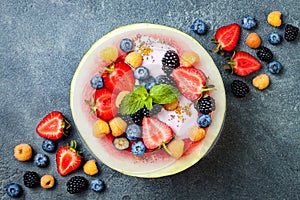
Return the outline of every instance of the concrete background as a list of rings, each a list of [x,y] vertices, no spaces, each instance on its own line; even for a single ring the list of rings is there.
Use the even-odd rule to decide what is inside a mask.
[[[267,43],[267,34],[274,30],[283,33],[283,27],[277,29],[268,25],[265,19],[270,11],[277,10],[282,11],[284,23],[290,23],[299,27],[300,3],[294,0],[261,0],[247,1],[229,0],[203,1],[191,0],[157,1],[77,0],[1,0],[0,5],[0,115],[1,119],[0,128],[1,139],[0,164],[0,199],[8,199],[5,189],[6,184],[12,182],[20,183],[25,191],[21,199],[119,199],[123,200],[148,199],[300,199],[300,109],[299,38],[291,43],[284,41],[279,46],[273,46]],[[239,23],[242,17],[247,14],[254,15],[259,23],[256,32],[261,36],[264,45],[272,50],[276,59],[285,67],[280,75],[273,75],[268,72],[264,62],[261,71],[247,77],[241,78],[231,74],[222,69],[223,59],[221,55],[210,53],[219,69],[223,78],[227,93],[227,111],[225,125],[221,136],[212,152],[192,167],[176,175],[155,179],[145,179],[126,176],[112,170],[99,162],[101,172],[96,177],[103,179],[106,184],[106,191],[99,194],[89,191],[76,195],[67,194],[65,183],[72,175],[82,175],[92,180],[79,169],[67,177],[61,177],[57,174],[55,164],[55,154],[48,154],[52,163],[45,169],[36,168],[32,162],[19,163],[13,156],[13,147],[20,143],[29,143],[36,152],[42,152],[41,145],[42,140],[35,132],[35,127],[44,115],[53,110],[60,110],[74,126],[70,137],[59,142],[60,146],[73,139],[78,139],[85,159],[93,158],[86,146],[81,140],[73,122],[69,104],[69,90],[73,75],[83,55],[95,41],[108,32],[120,26],[140,22],[158,23],[176,28],[194,37],[208,50],[215,46],[209,42],[217,28],[234,22]],[[26,170],[33,170],[42,175],[48,173],[53,174],[57,181],[57,186],[49,191],[41,188],[29,189],[24,187],[22,181],[22,176]],[[244,99],[234,98],[230,92],[230,83],[235,79],[241,79],[250,85],[250,94]],[[265,91],[258,91],[251,84],[252,77],[260,73],[268,73],[272,83]],[[196,35],[190,29],[191,22],[200,17],[210,25],[209,32],[203,36]],[[255,51],[245,46],[244,39],[250,31],[242,30],[239,44],[236,50],[243,50],[255,55]]]

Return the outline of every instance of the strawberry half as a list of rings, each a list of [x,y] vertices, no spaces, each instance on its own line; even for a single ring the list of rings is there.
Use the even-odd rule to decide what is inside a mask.
[[[239,76],[246,76],[260,69],[261,67],[261,63],[254,57],[250,54],[246,52],[242,51],[237,51],[239,52],[235,52],[228,63],[229,64],[224,65],[224,68],[227,69],[232,69],[234,73],[238,75]]]
[[[61,176],[65,176],[79,167],[81,163],[81,158],[76,150],[76,141],[74,140],[73,139],[70,143],[70,147],[69,145],[60,147],[57,151],[56,156],[57,171]]]
[[[211,41],[217,44],[216,48],[213,50],[211,51],[213,52],[226,51],[230,51],[234,50],[238,42],[240,34],[240,27],[238,24],[234,23],[232,24],[218,28],[215,35],[215,39]]]
[[[36,128],[36,131],[38,135],[44,138],[51,140],[56,140],[60,139],[63,135],[71,126],[64,117],[62,113],[58,111],[53,111],[45,116],[39,123]]]
[[[165,146],[165,144],[169,142],[173,138],[174,134],[171,128],[165,123],[155,118],[148,117],[144,117],[143,119],[142,134],[143,141],[146,147],[151,150],[161,147],[161,145]]]
[[[175,69],[174,69],[172,73],[172,75],[176,83],[179,90],[183,96],[192,101],[196,100],[197,99],[201,96],[204,91],[212,90],[214,88],[210,87],[206,87],[206,81],[207,79],[204,73],[200,70],[193,67],[179,67]]]

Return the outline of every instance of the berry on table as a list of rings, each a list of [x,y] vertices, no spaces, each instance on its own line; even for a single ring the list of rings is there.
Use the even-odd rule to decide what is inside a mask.
[[[208,30],[208,28],[205,22],[199,19],[197,19],[192,23],[191,28],[191,30],[200,35],[204,35]]]
[[[41,187],[46,188],[44,189],[49,189],[53,187],[54,187],[55,183],[55,180],[53,176],[48,174],[45,175],[41,177],[43,178],[41,178],[40,183]]]
[[[23,174],[23,179],[24,185],[25,187],[32,188],[38,186],[39,184],[40,179],[38,174],[36,172],[32,171],[26,171],[24,175]]]
[[[133,51],[135,52],[130,52],[125,58],[125,62],[131,66],[131,67],[136,68],[142,65],[143,59],[142,55],[140,53]]]
[[[248,94],[250,90],[248,85],[244,82],[240,80],[234,80],[231,84],[231,91],[234,96],[240,98],[244,97]]]
[[[164,55],[162,59],[162,65],[169,67],[174,69],[180,66],[180,62],[178,54],[173,50],[168,50]]]
[[[244,16],[242,19],[241,23],[241,27],[248,30],[255,28],[257,24],[256,19],[252,16]]]
[[[256,53],[257,57],[261,60],[266,62],[270,62],[273,58],[273,54],[269,48],[263,46],[261,47],[260,47]]]
[[[199,127],[204,128],[209,127],[212,122],[211,116],[207,114],[202,114],[198,117],[197,122]]]
[[[144,80],[148,78],[149,78],[149,69],[143,66],[139,66],[141,67],[137,67],[134,71],[134,77],[139,80]]]
[[[281,43],[282,39],[282,37],[277,33],[279,32],[271,32],[268,36],[268,40],[270,44],[275,45],[276,45],[280,43]]]
[[[207,114],[215,110],[215,101],[211,96],[205,95],[207,96],[202,97],[199,99],[197,101],[194,106],[197,111],[202,113],[203,114]]]
[[[6,188],[6,192],[9,197],[13,198],[20,197],[22,195],[23,191],[22,187],[19,184],[15,183],[11,183],[7,185]]]
[[[268,14],[267,20],[270,25],[275,27],[279,27],[280,26],[282,22],[281,17],[281,12],[279,11],[272,11],[272,12]]]
[[[109,125],[111,130],[111,134],[115,137],[117,137],[121,135],[125,132],[127,127],[127,123],[121,118],[120,117],[117,117],[113,118],[113,119],[109,121]]]
[[[79,193],[87,189],[89,185],[89,183],[87,179],[82,176],[75,176],[73,177],[67,181],[66,186],[67,184],[67,190],[70,194]]]
[[[96,75],[92,77],[90,81],[91,87],[95,89],[99,89],[103,87],[104,85],[103,78],[101,76],[97,75]]]
[[[47,152],[51,153],[55,151],[57,146],[56,142],[48,139],[45,139],[42,143],[42,149]]]
[[[126,137],[130,140],[138,140],[136,139],[141,138],[142,134],[140,126],[139,126],[135,124],[132,124],[128,125],[128,126],[126,130]]]
[[[114,147],[118,150],[123,150],[128,149],[130,144],[128,139],[125,137],[115,137],[113,141],[113,143]]]
[[[34,158],[34,165],[38,167],[42,167],[43,168],[48,166],[49,164],[49,159],[47,155],[40,153],[39,153],[35,155]]]
[[[205,137],[206,133],[205,129],[200,127],[194,126],[190,128],[189,131],[189,139],[194,142],[200,141],[201,140]]]
[[[294,41],[297,37],[299,30],[300,29],[290,24],[288,24],[285,26],[285,30],[284,37],[287,41]]]
[[[103,181],[100,179],[96,179],[92,180],[89,187],[92,191],[97,192],[101,192],[105,189],[105,185]]]
[[[107,63],[111,63],[116,61],[118,57],[118,49],[116,47],[112,46],[108,47],[107,47],[103,49],[100,53],[100,57],[103,61]]]
[[[127,38],[125,38],[121,40],[120,45],[120,49],[125,52],[129,52],[132,51],[133,47],[133,43],[131,39]]]
[[[144,155],[144,154],[146,150],[145,144],[141,141],[136,141],[138,142],[134,142],[131,147],[131,151],[134,156],[140,156]]]
[[[270,83],[270,81],[269,77],[265,74],[261,74],[259,75],[254,78],[253,78],[252,82],[253,86],[260,90],[262,90],[268,87]]]
[[[181,56],[180,60],[181,60],[182,65],[186,67],[190,67],[194,65],[200,61],[200,58],[198,54],[194,52],[184,52]]]
[[[95,160],[89,160],[84,164],[83,169],[84,171],[87,175],[91,175],[92,176],[98,173],[98,168]]]
[[[32,155],[32,149],[30,145],[28,144],[21,144],[17,145],[14,149],[14,156],[17,160],[22,161],[27,161],[31,159]]]
[[[248,46],[253,49],[255,49],[259,47],[260,47],[261,43],[261,40],[258,34],[254,32],[252,33],[251,33],[247,36],[246,41],[247,46]]]
[[[280,72],[282,68],[282,66],[280,62],[278,61],[273,61],[267,64],[269,65],[267,67],[268,71],[272,73],[272,74],[276,74],[280,73]]]

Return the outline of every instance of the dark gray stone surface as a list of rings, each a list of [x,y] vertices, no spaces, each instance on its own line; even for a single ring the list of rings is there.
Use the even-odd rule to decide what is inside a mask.
[[[36,171],[40,174],[53,174],[57,181],[57,186],[49,191],[41,188],[29,189],[23,186],[24,194],[20,199],[119,199],[125,200],[133,199],[300,199],[300,124],[300,77],[299,38],[291,43],[284,41],[279,46],[271,46],[267,41],[267,34],[275,29],[283,34],[283,27],[277,29],[268,25],[265,19],[270,11],[277,10],[283,12],[283,23],[290,23],[299,27],[300,7],[299,1],[291,0],[282,1],[274,0],[251,1],[247,0],[233,0],[199,1],[193,0],[157,1],[77,0],[1,0],[0,5],[0,114],[1,118],[0,129],[1,138],[0,167],[0,199],[8,199],[5,189],[6,184],[12,182],[22,183],[22,175],[27,170]],[[69,105],[69,91],[72,78],[78,64],[83,55],[95,41],[106,33],[120,26],[140,22],[158,23],[176,28],[190,35],[200,42],[208,51],[215,46],[209,42],[218,27],[235,22],[239,23],[242,16],[247,14],[254,15],[259,23],[256,32],[261,36],[264,45],[272,50],[276,58],[285,66],[280,75],[273,75],[267,72],[265,62],[261,71],[243,79],[222,70],[223,57],[217,54],[210,53],[223,76],[227,94],[227,111],[225,125],[221,136],[212,152],[192,167],[176,175],[155,179],[145,179],[126,176],[112,170],[99,162],[101,171],[96,177],[103,179],[106,184],[106,191],[100,194],[89,191],[76,195],[67,194],[65,183],[70,176],[62,178],[57,174],[55,166],[55,154],[48,154],[51,160],[50,168],[42,169],[35,167],[32,162],[19,163],[13,156],[13,147],[20,143],[30,143],[36,152],[42,152],[41,145],[42,139],[35,134],[35,127],[45,114],[53,110],[60,110],[71,122],[74,128],[70,137],[59,142],[60,146],[73,138],[78,139],[85,159],[93,158],[86,146],[79,138],[79,134],[74,126]],[[245,99],[235,99],[229,91],[231,81],[238,78],[245,81],[250,85],[253,77],[259,73],[266,73],[271,76],[271,87],[261,92],[250,86],[251,92]],[[204,36],[198,36],[190,30],[191,22],[198,18],[205,20],[210,26],[209,32]],[[255,55],[255,51],[245,45],[244,40],[249,31],[242,30],[241,39],[237,48]],[[83,170],[78,170],[72,174],[78,174],[93,179],[83,174]]]

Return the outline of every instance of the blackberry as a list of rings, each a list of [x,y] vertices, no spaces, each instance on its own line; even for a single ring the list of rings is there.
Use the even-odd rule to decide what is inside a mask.
[[[165,75],[160,75],[156,77],[156,80],[157,84],[166,84],[174,86],[176,86],[176,82],[174,81],[173,77]]]
[[[133,124],[133,121],[130,115],[126,114],[122,114],[118,113],[117,116],[122,118],[127,124],[127,125],[132,124]]]
[[[133,122],[138,125],[141,126],[142,126],[142,123],[144,116],[147,116],[148,118],[149,114],[149,110],[145,107],[139,110],[135,113],[134,114],[130,114],[130,116]]]
[[[244,97],[245,97],[247,93],[248,94],[250,90],[248,85],[242,81],[240,80],[234,80],[231,84],[231,91],[234,96],[239,98]]]
[[[296,38],[298,34],[299,30],[300,29],[296,27],[289,24],[288,23],[285,27],[285,29],[284,38],[288,41],[294,41]]]
[[[270,62],[273,58],[273,54],[269,48],[265,47],[263,47],[263,46],[259,48],[256,54],[257,54],[257,57],[261,60],[266,62]]]
[[[174,68],[170,67],[166,65],[163,65],[162,68],[163,72],[167,75],[171,75],[172,71],[173,73]]]
[[[23,174],[23,179],[24,185],[25,187],[32,188],[38,186],[40,181],[39,175],[35,172],[31,171],[26,171],[24,175]]]
[[[159,111],[160,113],[163,106],[159,104],[153,104],[153,106],[151,110],[149,110],[149,116],[146,117],[151,117],[159,113]]]
[[[173,50],[168,50],[164,55],[163,59],[162,57],[162,62],[163,66],[167,66],[175,69],[175,68],[179,67],[180,63],[178,54]]]
[[[212,97],[208,96],[203,96],[205,97],[200,98],[196,103],[194,106],[196,110],[204,114],[208,114],[213,111],[215,110],[215,101]]]
[[[75,176],[73,177],[66,183],[67,187],[67,191],[71,194],[78,193],[83,191],[87,189],[89,185],[89,183],[87,179],[81,176]]]

